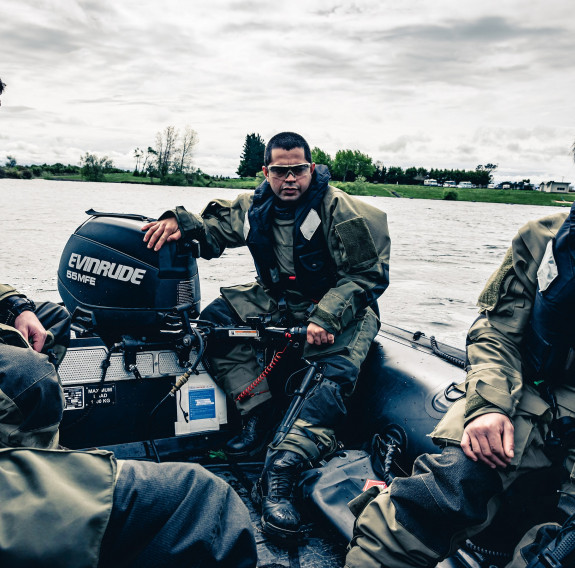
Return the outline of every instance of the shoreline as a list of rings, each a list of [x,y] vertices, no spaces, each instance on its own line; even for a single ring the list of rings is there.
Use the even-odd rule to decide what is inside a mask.
[[[448,188],[428,186],[384,184],[377,184],[365,182],[347,182],[331,181],[332,185],[341,189],[351,195],[371,197],[387,197],[394,198],[475,202],[562,207],[570,207],[575,200],[575,192],[564,194],[542,192],[530,190],[473,188]],[[150,183],[149,178],[134,178],[130,175],[124,174],[106,174],[106,178],[102,181],[96,183],[112,183],[130,185],[142,185],[158,187],[178,187],[192,191],[196,189],[231,189],[248,191],[254,190],[261,180],[253,178],[241,179],[219,179],[209,180],[203,185],[164,185],[156,181]],[[23,180],[8,177],[0,179],[0,183],[5,180],[14,182],[40,180],[90,183],[75,174],[70,176],[47,176]]]

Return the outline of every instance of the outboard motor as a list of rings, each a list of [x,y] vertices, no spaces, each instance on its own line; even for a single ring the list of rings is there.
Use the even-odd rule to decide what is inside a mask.
[[[98,333],[106,336],[124,334],[139,336],[154,333],[169,323],[169,313],[176,305],[191,304],[190,317],[198,317],[200,306],[200,287],[196,259],[200,250],[192,251],[192,246],[180,241],[165,244],[159,252],[147,248],[143,241],[142,224],[151,220],[144,216],[128,214],[104,213],[88,210],[91,217],[78,228],[68,241],[62,254],[58,271],[58,290],[74,321],[79,322],[88,330],[96,329]]]

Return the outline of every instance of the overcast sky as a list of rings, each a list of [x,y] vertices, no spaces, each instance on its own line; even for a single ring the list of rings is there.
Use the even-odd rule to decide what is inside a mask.
[[[156,133],[169,125],[197,130],[199,138],[193,163],[209,174],[235,175],[246,134],[256,132],[266,140],[281,130],[294,130],[333,156],[340,149],[359,149],[385,165],[472,169],[488,162],[499,164],[495,180],[529,178],[534,182],[550,180],[575,182],[575,167],[569,150],[575,138],[575,4],[570,0],[377,0],[337,1],[291,0],[287,2],[223,0],[0,0],[0,76],[7,85],[0,109],[0,165],[11,154],[21,164],[62,162],[77,164],[86,151],[111,157],[117,167],[134,168],[133,149],[153,145]]]

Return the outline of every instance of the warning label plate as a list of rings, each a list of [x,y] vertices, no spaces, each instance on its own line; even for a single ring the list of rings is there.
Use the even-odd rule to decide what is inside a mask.
[[[116,404],[116,384],[106,384],[100,389],[99,385],[82,386],[64,387],[65,406],[64,410],[71,410],[82,409],[93,404],[93,401],[97,398],[95,405],[110,406]]]

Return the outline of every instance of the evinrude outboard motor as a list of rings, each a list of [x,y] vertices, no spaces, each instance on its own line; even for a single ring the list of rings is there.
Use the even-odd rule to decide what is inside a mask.
[[[140,215],[105,213],[88,210],[91,217],[78,228],[68,241],[62,254],[58,271],[58,288],[65,305],[76,320],[81,320],[88,329],[97,329],[98,333],[106,335],[122,334],[143,335],[156,331],[166,323],[167,314],[177,305],[191,304],[190,317],[197,317],[200,305],[200,285],[195,255],[184,242],[166,243],[159,252],[148,249],[143,241],[142,225],[152,219]]]

